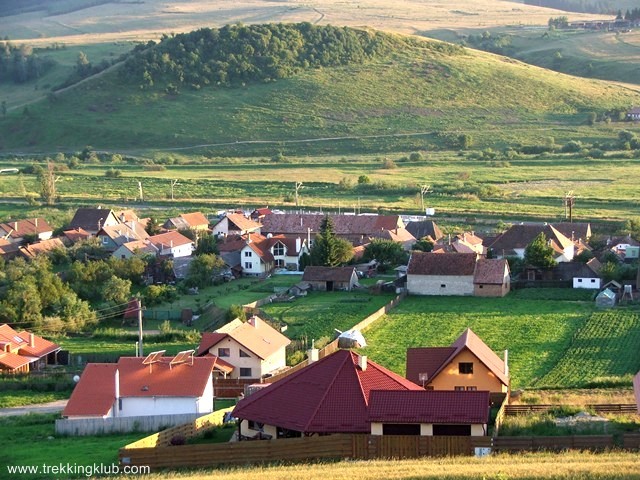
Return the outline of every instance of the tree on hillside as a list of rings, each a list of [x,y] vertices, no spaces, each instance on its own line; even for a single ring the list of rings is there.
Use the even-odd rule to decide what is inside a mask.
[[[554,252],[552,248],[549,244],[545,235],[542,231],[525,249],[524,259],[526,264],[534,266],[539,268],[546,269],[552,268],[556,263],[554,259]]]
[[[353,256],[353,247],[349,241],[336,237],[334,229],[335,229],[333,221],[330,216],[325,216],[321,224],[320,231],[315,240],[310,252],[312,265],[319,266],[338,266],[351,260]]]

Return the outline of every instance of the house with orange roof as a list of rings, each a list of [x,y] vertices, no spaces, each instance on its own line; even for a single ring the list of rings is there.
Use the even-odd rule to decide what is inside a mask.
[[[148,242],[152,244],[158,251],[158,254],[162,256],[166,256],[174,258],[191,256],[195,249],[194,242],[177,231],[171,231],[153,236],[147,238]]]
[[[147,239],[143,240],[134,240],[123,244],[115,250],[112,254],[113,257],[123,259],[129,259],[136,256],[144,256],[148,255],[157,256],[159,251],[157,247]]]
[[[241,213],[227,213],[212,229],[214,235],[220,236],[245,235],[251,233],[261,234],[262,225]]]
[[[0,372],[15,373],[28,373],[29,371],[42,369],[47,363],[56,363],[55,358],[57,353],[61,347],[54,343],[32,333],[25,331],[19,333],[8,325],[4,324],[0,326]]]
[[[67,419],[130,417],[158,415],[193,414],[202,415],[212,412],[214,395],[212,373],[214,366],[214,358],[193,358],[192,351],[182,352],[174,357],[164,357],[162,351],[153,353],[145,357],[121,357],[117,363],[91,363],[86,366],[62,414]]]
[[[63,231],[63,240],[67,245],[74,244],[77,242],[88,239],[93,236],[91,234],[80,227],[77,227],[72,229]]]
[[[407,350],[406,365],[406,375],[409,380],[423,386],[430,390],[444,390],[471,391],[486,390],[492,393],[505,393],[509,391],[510,382],[506,351],[504,360],[500,359],[471,329],[467,328],[457,340],[449,347],[435,347],[411,348]]]
[[[177,217],[171,218],[162,226],[165,228],[171,230],[184,230],[205,231],[209,229],[209,221],[205,215],[200,212],[192,212],[194,213],[181,214]]]
[[[240,419],[240,438],[267,438],[274,439],[342,433],[384,435],[430,435],[479,434],[486,431],[489,412],[489,392],[428,392],[418,385],[351,351],[343,349],[314,362],[284,378],[263,388],[241,400],[232,412],[233,416]],[[464,433],[460,425],[468,425]],[[472,423],[480,426],[472,429]]]
[[[54,252],[52,251],[58,250],[65,251],[66,247],[60,238],[52,238],[47,240],[42,241],[24,246],[19,246],[19,254],[25,258],[30,259],[34,258],[39,255]]]
[[[278,371],[286,367],[286,347],[291,341],[263,320],[254,315],[245,322],[237,319],[215,331],[204,333],[197,351],[197,356],[214,357],[226,370],[230,365],[233,369],[224,373],[225,378],[260,378]]]
[[[24,243],[24,236],[33,236],[37,240],[47,240],[51,238],[53,234],[53,229],[44,218],[33,218],[0,223],[0,237],[11,243],[15,243],[19,244]]]

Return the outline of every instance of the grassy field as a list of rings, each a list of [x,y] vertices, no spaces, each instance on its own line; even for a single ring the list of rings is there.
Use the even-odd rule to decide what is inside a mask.
[[[372,295],[367,292],[311,292],[305,297],[299,298],[290,303],[273,303],[260,307],[273,318],[287,325],[289,329],[284,333],[290,338],[295,339],[304,338],[309,341],[323,337],[334,338],[335,330],[346,331],[390,301],[395,296],[390,294]]]
[[[408,297],[382,321],[375,324],[365,334],[368,344],[366,352],[374,360],[401,374],[405,372],[406,348],[418,346],[448,346],[469,326],[499,355],[508,348],[513,390],[528,387],[576,387],[590,384],[630,386],[631,374],[640,369],[640,360],[630,352],[632,348],[625,348],[626,343],[637,344],[640,339],[637,313],[625,310],[603,313],[593,313],[594,308],[591,302],[577,301],[519,299],[511,295],[501,299],[437,297]]]

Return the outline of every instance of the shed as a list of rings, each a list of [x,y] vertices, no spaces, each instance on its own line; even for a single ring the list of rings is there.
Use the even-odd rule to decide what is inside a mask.
[[[342,290],[351,291],[358,282],[358,278],[354,267],[333,267],[309,266],[305,268],[302,281],[310,284],[313,290],[327,291]]]
[[[613,291],[608,288],[600,292],[596,297],[596,307],[609,308],[616,306],[616,295]]]

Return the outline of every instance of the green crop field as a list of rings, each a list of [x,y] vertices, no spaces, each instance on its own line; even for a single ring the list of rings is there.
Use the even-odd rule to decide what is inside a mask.
[[[577,300],[530,300],[511,295],[498,299],[455,297],[408,297],[382,321],[376,323],[364,334],[369,345],[366,350],[372,359],[401,374],[405,371],[406,349],[410,347],[449,346],[468,326],[501,356],[504,350],[509,350],[509,361],[513,388],[536,387],[576,387],[599,382],[628,386],[631,379],[630,375],[640,369],[640,362],[630,345],[637,345],[640,340],[637,312],[621,309],[610,312],[595,312],[592,302]]]

